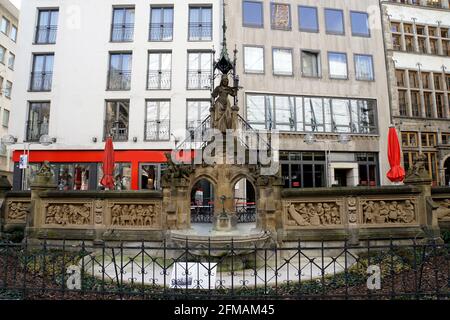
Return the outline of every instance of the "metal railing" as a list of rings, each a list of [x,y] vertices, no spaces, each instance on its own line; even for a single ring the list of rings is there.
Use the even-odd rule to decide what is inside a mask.
[[[149,40],[152,41],[172,41],[173,39],[173,23],[152,23],[150,24],[149,35]]]
[[[134,37],[134,25],[133,23],[129,23],[127,24],[112,24],[111,30],[111,41],[114,42],[132,42]]]
[[[145,133],[146,131],[145,139],[148,141],[156,141],[169,140],[170,138],[170,121],[171,120],[167,119],[166,120],[148,121],[146,122],[145,127],[146,128]]]
[[[150,70],[148,73],[147,85],[147,89],[152,90],[167,90],[171,89],[171,80],[172,74],[171,70]]]
[[[35,42],[37,44],[52,44],[56,43],[57,29],[57,25],[49,25],[47,26],[40,26],[36,27]]]
[[[187,85],[188,89],[205,90],[210,90],[211,86],[211,82],[212,72],[211,70],[196,70],[194,71],[188,70],[187,78]]]
[[[30,87],[30,91],[51,91],[52,85],[53,72],[32,72],[31,75]]]
[[[208,41],[212,40],[212,23],[189,23],[189,40],[192,41]]]
[[[104,139],[105,141],[108,136],[111,136],[115,142],[121,142],[128,141],[128,127],[124,127],[122,126],[117,122],[113,122],[105,121],[104,130]]]
[[[48,299],[52,300],[73,299],[201,299],[208,300],[231,299],[287,299],[291,300],[312,299],[443,299],[450,300],[450,269],[449,244],[427,243],[404,239],[401,243],[391,239],[355,245],[345,242],[339,244],[322,242],[305,244],[300,241],[279,246],[265,237],[247,245],[231,240],[227,245],[215,243],[213,238],[205,244],[197,245],[186,240],[184,244],[175,245],[164,241],[159,244],[136,243],[92,244],[82,241],[76,243],[37,241],[30,243],[26,240],[19,244],[7,242],[0,243],[0,299]]]
[[[111,70],[113,71],[109,71],[108,78],[108,90],[130,90],[131,86],[131,71],[119,70]]]

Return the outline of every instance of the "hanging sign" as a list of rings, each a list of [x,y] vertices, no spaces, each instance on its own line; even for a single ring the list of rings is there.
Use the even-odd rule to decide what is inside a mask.
[[[28,155],[27,155],[23,154],[25,155],[20,155],[19,164],[19,169],[27,169],[28,167]]]

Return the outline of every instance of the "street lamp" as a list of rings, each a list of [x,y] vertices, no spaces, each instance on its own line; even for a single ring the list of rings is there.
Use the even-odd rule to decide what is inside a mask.
[[[343,145],[347,145],[351,140],[351,139],[350,135],[344,133],[339,135],[338,139],[330,140],[331,139],[323,140],[319,140],[317,139],[315,134],[311,133],[307,133],[304,138],[304,142],[308,145],[312,145],[316,143],[324,143],[325,147],[325,158],[327,174],[327,187],[330,187],[331,183],[331,160],[330,162],[331,154],[331,149],[329,145],[330,142],[338,142]]]
[[[29,156],[30,150],[30,145],[33,144],[39,144],[43,146],[49,146],[54,143],[56,143],[57,139],[53,138],[48,135],[42,135],[39,140],[39,142],[27,142],[23,141],[24,148],[24,152],[23,155],[25,156]],[[7,146],[11,146],[17,144],[18,140],[17,138],[10,134],[6,135],[1,138],[1,142]],[[26,166],[27,167],[22,168],[22,188],[24,191],[26,184],[26,171],[28,164],[28,162]]]

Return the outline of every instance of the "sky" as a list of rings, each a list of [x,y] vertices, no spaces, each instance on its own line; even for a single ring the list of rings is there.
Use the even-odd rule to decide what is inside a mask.
[[[10,0],[16,7],[20,9],[21,0]]]

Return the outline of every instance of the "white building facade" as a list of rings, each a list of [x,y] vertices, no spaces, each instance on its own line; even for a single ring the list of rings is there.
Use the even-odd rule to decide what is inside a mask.
[[[14,185],[16,189],[28,189],[30,178],[45,159],[51,162],[61,189],[95,189],[98,185],[105,136],[111,135],[114,139],[118,166],[116,174],[119,189],[156,188],[161,163],[165,162],[164,152],[173,149],[176,143],[184,139],[187,127],[197,126],[210,108],[210,78],[212,70],[213,48],[220,48],[222,8],[218,1],[191,0],[176,0],[146,1],[118,0],[87,1],[83,0],[26,0],[22,6],[21,35],[17,50],[17,71],[20,75],[14,89],[15,112],[12,117],[11,133],[19,142],[14,146],[15,176]],[[24,176],[18,165],[19,157],[29,149],[30,167]],[[38,142],[43,135],[49,136],[53,144],[45,146]]]
[[[18,27],[19,11],[9,0],[0,0],[0,85],[0,136],[3,136],[7,134],[10,126],[10,118],[12,109],[11,98],[14,86],[14,70],[16,66],[16,57],[17,53],[16,48],[16,43],[18,35]],[[7,151],[6,145],[1,145],[0,152],[0,171],[9,176],[11,169],[10,157]]]
[[[450,93],[450,9],[448,0],[419,0],[397,1],[382,1],[383,7],[386,45],[392,112],[395,124],[401,136],[403,153],[403,163],[407,170],[421,152],[427,156],[427,168],[435,186],[442,185],[450,185],[450,111],[449,107]]]

